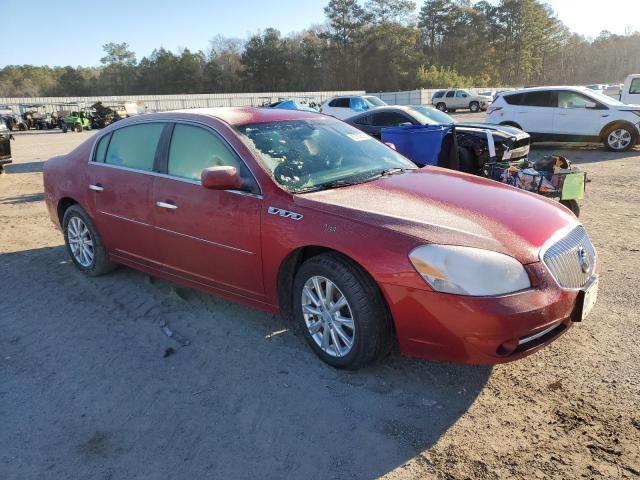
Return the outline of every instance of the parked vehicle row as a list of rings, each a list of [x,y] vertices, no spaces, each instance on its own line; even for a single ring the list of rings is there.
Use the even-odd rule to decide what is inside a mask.
[[[121,264],[292,318],[315,353],[324,361],[338,368],[359,368],[384,355],[395,342],[406,355],[463,362],[495,364],[521,358],[541,349],[588,315],[598,297],[597,254],[585,230],[572,213],[556,203],[477,176],[429,167],[420,169],[392,149],[345,122],[311,112],[261,108],[191,109],[120,120],[88,139],[69,154],[52,158],[44,164],[45,201],[52,220],[62,229],[67,249],[75,267],[88,275],[103,275]]]

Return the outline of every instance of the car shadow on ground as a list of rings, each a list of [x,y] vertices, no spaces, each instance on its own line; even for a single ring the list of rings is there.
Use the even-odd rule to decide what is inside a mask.
[[[36,202],[43,201],[44,199],[44,193],[35,193],[33,194],[26,194],[13,197],[0,198],[0,204],[16,204]]]
[[[20,163],[14,163],[5,165],[5,173],[9,175],[12,174],[31,173],[35,173],[42,172],[45,161],[39,161]]]
[[[11,296],[4,296],[4,314],[0,316],[0,348],[5,375],[0,394],[0,410],[7,412],[0,434],[0,458],[10,477],[34,478],[45,470],[54,478],[109,475],[115,478],[212,478],[376,478],[399,467],[434,444],[474,402],[486,383],[492,368],[423,361],[392,355],[374,366],[357,372],[338,371],[322,363],[283,319],[123,268],[99,279],[82,276],[70,263],[63,246],[0,255],[0,276],[11,289]],[[161,324],[177,335],[169,339]],[[175,340],[188,339],[189,346]]]
[[[635,147],[629,151],[625,152],[613,152],[606,149],[602,144],[592,143],[562,143],[544,142],[542,143],[534,143],[531,148],[529,158],[534,161],[545,156],[554,155],[560,155],[565,157],[574,163],[579,164],[594,163],[611,160],[618,160],[637,157],[640,155],[640,146]]]

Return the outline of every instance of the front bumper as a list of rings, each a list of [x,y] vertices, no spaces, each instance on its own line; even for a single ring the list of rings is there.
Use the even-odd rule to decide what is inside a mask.
[[[424,358],[475,364],[495,364],[508,362],[530,355],[557,338],[571,326],[576,310],[578,291],[564,290],[556,286],[542,263],[528,266],[535,277],[539,279],[538,284],[528,290],[499,297],[470,297],[454,295],[390,284],[383,284],[382,289],[390,305],[402,354]]]

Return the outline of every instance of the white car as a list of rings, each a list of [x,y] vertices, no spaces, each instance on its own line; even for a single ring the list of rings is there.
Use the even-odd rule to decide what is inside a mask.
[[[640,105],[626,105],[615,99],[583,87],[541,87],[518,90],[502,94],[488,107],[486,123],[512,126],[522,129],[531,135],[533,141],[592,142],[603,142],[608,149],[615,151],[625,151],[631,149],[640,139]]]
[[[357,96],[348,96],[334,96],[325,101],[321,106],[319,111],[324,114],[332,116],[339,119],[345,119],[363,111],[388,105],[379,98],[371,95]]]
[[[627,77],[624,84],[622,86],[620,92],[620,99],[623,103],[632,104],[640,104],[640,74],[632,74]]]

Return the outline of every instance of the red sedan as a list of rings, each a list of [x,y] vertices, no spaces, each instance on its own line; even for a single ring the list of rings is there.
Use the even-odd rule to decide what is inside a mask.
[[[420,169],[388,147],[341,121],[313,113],[268,109],[236,108],[193,110],[146,115],[117,122],[84,142],[70,153],[47,161],[44,170],[46,202],[52,220],[61,227],[73,264],[88,275],[101,275],[121,264],[292,318],[301,327],[310,346],[326,362],[338,368],[358,368],[382,356],[397,341],[403,354],[462,362],[494,364],[520,358],[542,348],[588,314],[597,297],[596,253],[584,228],[570,211],[551,201],[478,177],[432,167]]]

